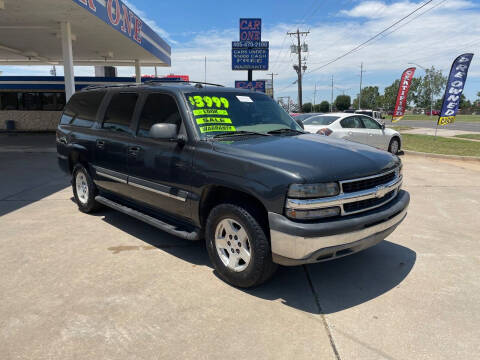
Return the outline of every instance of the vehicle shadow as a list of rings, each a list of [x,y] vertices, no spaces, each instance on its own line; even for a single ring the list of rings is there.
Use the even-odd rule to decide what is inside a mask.
[[[305,312],[329,314],[344,310],[361,304],[377,297],[400,285],[414,266],[416,259],[416,253],[409,248],[387,241],[383,241],[377,245],[362,252],[332,261],[304,266],[288,267],[280,267],[274,277],[268,282],[256,288],[238,290],[266,300],[281,300],[283,304]],[[212,273],[218,277],[211,264],[203,241],[192,242],[175,237],[131,217],[112,210],[105,209],[95,214],[111,225],[152,246],[166,252],[191,264],[208,266],[212,269]],[[314,301],[316,296],[318,304]]]
[[[281,298],[285,304],[306,311],[310,311],[306,308],[301,308],[297,305],[305,303],[298,297],[314,295],[318,300],[318,305],[315,310],[324,314],[329,314],[337,312],[362,304],[383,294],[400,285],[403,280],[408,276],[416,261],[416,253],[408,248],[385,240],[377,245],[361,252],[346,257],[331,261],[292,268],[281,268],[272,281],[257,289],[247,290],[249,294],[272,300]],[[310,294],[301,294],[289,291],[289,280],[292,276],[291,272],[301,270],[305,275]]]

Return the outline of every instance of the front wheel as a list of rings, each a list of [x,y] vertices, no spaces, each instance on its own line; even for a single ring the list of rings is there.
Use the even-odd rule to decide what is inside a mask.
[[[208,252],[215,269],[221,278],[232,285],[245,288],[256,286],[268,280],[273,274],[278,266],[272,262],[270,243],[265,230],[253,215],[255,210],[232,204],[222,204],[215,207],[208,216],[206,227],[206,239]]]
[[[80,211],[87,213],[93,212],[98,209],[101,205],[95,201],[96,189],[91,177],[85,167],[81,164],[77,164],[74,168],[72,174],[72,186],[75,200]]]
[[[400,147],[399,140],[396,138],[392,138],[394,139],[391,139],[388,150],[391,153],[395,155],[398,153]]]

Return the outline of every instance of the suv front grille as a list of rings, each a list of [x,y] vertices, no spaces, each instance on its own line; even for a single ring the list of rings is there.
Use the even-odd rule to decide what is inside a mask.
[[[374,198],[355,202],[347,203],[343,205],[344,211],[346,213],[352,213],[375,207],[391,199],[394,195],[396,191],[394,190],[395,191],[391,191],[384,196],[380,198]]]
[[[350,193],[367,189],[373,188],[377,186],[385,184],[393,180],[396,176],[396,172],[393,171],[386,174],[376,177],[367,178],[362,180],[357,180],[342,182],[342,188],[344,193]]]
[[[390,171],[367,177],[349,180],[339,181],[341,190],[340,194],[329,197],[310,199],[303,199],[287,198],[287,202],[286,206],[288,209],[303,210],[315,210],[336,207],[340,207],[340,215],[345,216],[356,213],[368,211],[381,206],[393,200],[397,195],[401,187],[403,178],[401,174],[400,167]]]

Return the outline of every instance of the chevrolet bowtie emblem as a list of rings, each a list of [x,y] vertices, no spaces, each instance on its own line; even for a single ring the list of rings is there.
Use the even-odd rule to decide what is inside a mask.
[[[388,189],[384,186],[376,186],[375,189],[375,194],[376,198],[381,198],[385,196],[388,191]]]

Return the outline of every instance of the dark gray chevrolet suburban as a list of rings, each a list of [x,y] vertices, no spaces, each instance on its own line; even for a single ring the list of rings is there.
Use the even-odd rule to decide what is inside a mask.
[[[125,213],[169,233],[188,240],[205,239],[210,258],[220,277],[235,286],[248,287],[258,285],[272,276],[278,264],[295,265],[324,261],[348,255],[377,244],[392,232],[405,219],[410,195],[402,189],[402,165],[398,156],[363,145],[305,132],[281,107],[264,94],[197,83],[152,82],[143,85],[92,87],[74,94],[66,106],[56,134],[59,166],[71,175],[74,196],[80,210],[89,213],[103,205]]]

